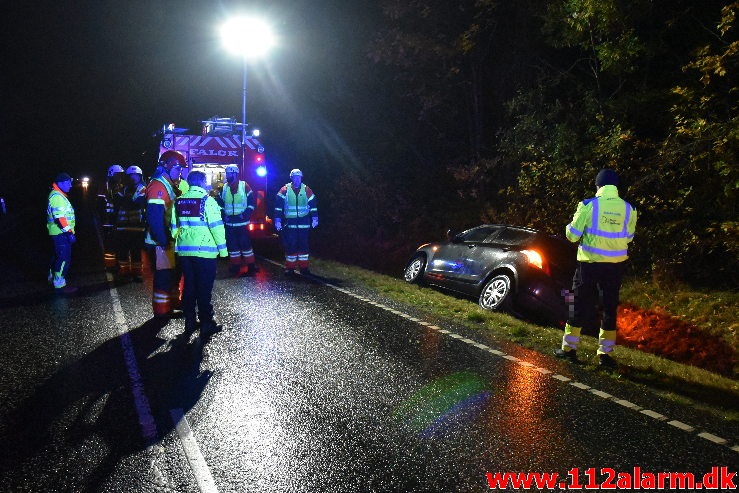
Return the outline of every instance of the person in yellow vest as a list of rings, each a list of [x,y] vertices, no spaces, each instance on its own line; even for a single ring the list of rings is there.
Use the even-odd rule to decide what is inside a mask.
[[[167,157],[165,152],[158,163],[151,181],[146,188],[146,210],[147,230],[145,238],[145,246],[153,274],[153,289],[152,306],[154,316],[163,319],[171,318],[174,309],[178,308],[179,302],[179,275],[176,269],[173,244],[170,234],[170,224],[172,207],[176,194],[174,180],[179,179],[181,167],[184,160],[171,155]]]
[[[179,264],[184,276],[184,286],[182,300],[182,306],[185,318],[185,332],[193,332],[197,326],[197,317],[200,322],[200,335],[205,338],[223,328],[215,322],[212,302],[212,291],[216,275],[217,265],[216,259],[219,255],[224,258],[228,255],[223,221],[221,215],[221,210],[215,199],[209,195],[205,189],[207,185],[206,175],[200,171],[192,171],[188,177],[189,190],[180,197],[175,200],[171,223],[171,229]]]
[[[275,206],[274,223],[276,230],[281,232],[281,237],[285,254],[285,275],[292,275],[297,266],[302,274],[310,274],[309,267],[309,229],[318,227],[318,218],[316,197],[312,190],[302,182],[303,172],[299,169],[293,169],[290,173],[291,182],[283,186],[278,192]]]
[[[77,291],[76,287],[67,284],[67,275],[71,262],[72,245],[76,242],[75,231],[75,211],[67,195],[72,187],[72,179],[69,174],[62,172],[57,175],[53,183],[48,197],[47,210],[47,226],[48,232],[53,242],[54,250],[49,275],[49,280],[53,285],[55,292],[61,294],[73,294]]]
[[[596,308],[600,289],[603,297],[603,311],[599,334],[599,345],[597,351],[600,367],[615,368],[617,364],[610,354],[616,345],[616,321],[620,287],[628,254],[628,244],[633,240],[637,221],[637,211],[633,206],[619,197],[617,172],[604,168],[596,176],[596,196],[579,203],[571,223],[566,228],[566,236],[573,243],[579,242],[577,257],[578,263],[569,300],[569,315],[565,328],[561,348],[555,349],[555,356],[578,363],[576,350],[583,329],[594,330],[598,328]],[[593,323],[594,327],[582,327]]]
[[[257,272],[254,254],[248,229],[251,216],[255,209],[255,198],[251,188],[247,182],[238,179],[239,170],[237,165],[232,164],[225,167],[226,181],[220,195],[221,205],[224,211],[226,238],[229,256],[229,272],[234,276],[244,275],[253,276]]]

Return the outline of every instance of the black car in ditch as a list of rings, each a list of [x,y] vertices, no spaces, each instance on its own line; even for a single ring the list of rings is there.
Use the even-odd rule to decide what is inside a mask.
[[[454,235],[450,232],[448,241],[429,243],[418,248],[409,261],[404,272],[406,282],[433,285],[477,298],[481,307],[490,310],[519,310],[534,314],[558,325],[563,325],[567,315],[565,295],[571,287],[572,279],[576,266],[576,247],[564,237],[547,234],[535,229],[505,225],[485,224]]]

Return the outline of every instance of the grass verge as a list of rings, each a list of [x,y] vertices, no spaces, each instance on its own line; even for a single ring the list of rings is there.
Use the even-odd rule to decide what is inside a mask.
[[[317,274],[361,285],[397,302],[407,304],[426,313],[433,318],[448,319],[479,331],[487,340],[509,341],[546,354],[551,354],[552,349],[561,343],[562,333],[560,329],[532,324],[504,313],[490,312],[482,309],[473,301],[450,296],[442,292],[409,284],[401,280],[364,269],[321,259],[314,259],[312,268]],[[611,377],[615,379],[650,388],[658,394],[677,402],[686,403],[728,420],[739,422],[739,381],[695,367],[678,363],[656,355],[619,346],[617,350],[617,358],[623,368]],[[656,289],[646,289],[636,281],[628,281],[624,287],[623,300],[636,304],[651,300],[665,307],[671,306],[666,295],[658,293]],[[584,354],[595,355],[597,344],[596,338],[584,336],[581,345]],[[594,356],[584,365],[595,370],[597,361]]]

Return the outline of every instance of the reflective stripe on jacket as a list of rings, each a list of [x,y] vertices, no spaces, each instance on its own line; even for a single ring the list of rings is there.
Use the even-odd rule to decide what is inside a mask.
[[[146,219],[148,224],[145,242],[150,245],[166,246],[169,238],[169,222],[171,218],[172,204],[175,197],[175,192],[171,180],[167,177],[163,175],[153,179],[146,188]]]
[[[277,195],[277,199],[275,209],[275,218],[284,218],[286,221],[286,227],[293,228],[310,228],[312,218],[317,216],[316,198],[311,189],[303,183],[296,194],[290,182],[280,189]]]
[[[48,197],[47,212],[47,227],[49,235],[53,236],[68,232],[74,233],[75,223],[75,212],[73,207],[66,194],[59,189],[55,183]]]
[[[637,212],[630,204],[619,197],[617,187],[613,185],[605,185],[598,190],[595,198],[585,200],[579,204],[572,221],[566,228],[566,236],[572,242],[579,242],[577,260],[585,262],[600,262],[613,263],[625,261],[628,257],[628,244],[633,240],[637,218]]]
[[[248,225],[251,214],[255,210],[254,195],[250,186],[244,181],[238,181],[236,194],[233,194],[232,190],[229,184],[225,184],[221,193],[221,198],[224,204],[224,210],[226,217],[226,225],[235,227]]]
[[[226,246],[224,223],[221,218],[221,210],[217,202],[202,188],[192,185],[187,192],[175,200],[171,222],[172,236],[175,240],[175,252],[182,256],[194,256],[206,258],[216,258],[219,254],[223,257],[229,256]]]

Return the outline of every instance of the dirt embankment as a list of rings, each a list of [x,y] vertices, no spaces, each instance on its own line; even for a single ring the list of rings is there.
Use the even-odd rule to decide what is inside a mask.
[[[632,305],[624,304],[619,307],[618,316],[618,344],[661,356],[671,360],[702,368],[735,379],[735,368],[737,356],[734,350],[726,341],[695,326],[665,314],[641,309]]]

